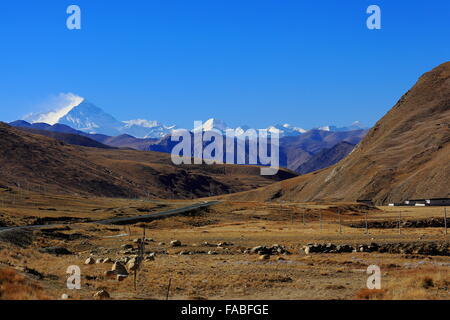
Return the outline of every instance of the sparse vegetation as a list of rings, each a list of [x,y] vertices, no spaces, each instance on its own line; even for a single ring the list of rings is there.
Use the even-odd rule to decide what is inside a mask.
[[[202,298],[207,299],[448,299],[448,256],[432,256],[413,254],[368,252],[314,253],[306,256],[301,248],[308,243],[358,244],[430,241],[443,241],[442,228],[405,228],[401,235],[393,229],[370,229],[368,234],[347,224],[364,220],[364,210],[356,210],[354,204],[292,203],[223,202],[198,212],[134,225],[114,226],[88,224],[81,220],[75,220],[67,227],[52,225],[42,230],[28,231],[27,238],[33,240],[21,246],[6,239],[0,240],[0,266],[11,268],[21,276],[42,287],[47,298],[59,300],[64,293],[72,299],[95,299],[94,294],[105,290],[112,299],[165,299],[169,282],[171,278],[170,299]],[[39,207],[55,208],[56,212],[37,210],[28,201],[14,206],[17,217],[35,214],[43,216],[87,218],[93,212],[102,218],[126,215],[135,215],[187,205],[189,201],[162,201],[147,203],[137,200],[94,198],[89,202],[82,198],[61,196],[41,197]],[[146,241],[142,265],[137,275],[137,287],[134,291],[133,276],[118,278],[110,272],[114,261],[122,260],[125,265],[136,254],[137,238],[141,238],[144,225],[146,229]],[[366,290],[366,267],[371,264],[378,264],[382,271],[382,290]],[[66,287],[68,265],[79,265],[82,272],[82,290],[68,291]],[[441,208],[410,208],[404,214],[405,218],[427,219],[441,215]],[[397,216],[395,208],[383,207],[369,211],[369,220],[388,220]],[[60,255],[54,250],[39,250],[42,248],[64,248],[74,254]],[[341,234],[337,225],[337,206],[344,220]],[[13,299],[25,299],[25,294],[7,297]],[[180,246],[171,246],[172,240],[180,240]],[[83,264],[91,256],[94,264]],[[265,249],[253,250],[258,245]],[[5,206],[4,211],[12,210]]]

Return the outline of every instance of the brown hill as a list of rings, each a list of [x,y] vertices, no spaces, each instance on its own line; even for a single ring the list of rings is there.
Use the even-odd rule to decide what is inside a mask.
[[[301,174],[305,174],[322,169],[329,167],[337,163],[344,158],[354,149],[355,145],[345,141],[343,141],[330,148],[323,149],[312,157],[306,162],[300,165],[295,171]]]
[[[77,134],[67,133],[55,132],[51,131],[34,129],[32,128],[18,127],[19,130],[25,131],[31,133],[45,136],[50,137],[63,142],[67,144],[89,147],[108,149],[113,149],[114,147],[104,144],[90,138]]]
[[[23,131],[0,122],[0,185],[37,191],[118,197],[148,196],[158,198],[182,199],[224,194],[257,188],[280,180],[295,177],[295,173],[281,169],[278,175],[271,177],[260,176],[260,168],[255,166],[214,165],[180,166],[173,165],[169,155],[160,153],[129,150],[90,148],[66,144],[52,138]]]
[[[363,140],[348,157],[332,167],[272,185],[268,187],[232,196],[233,198],[257,200],[268,200],[275,199],[305,201],[353,201],[361,198],[370,199],[377,203],[399,202],[409,198],[449,197],[450,191],[450,62],[447,62],[424,74],[418,81],[376,125],[371,129]]]

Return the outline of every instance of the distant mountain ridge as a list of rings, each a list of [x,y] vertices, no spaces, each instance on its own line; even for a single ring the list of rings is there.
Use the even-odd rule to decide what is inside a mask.
[[[91,134],[101,134],[111,136],[118,136],[123,134],[127,134],[141,139],[152,138],[161,138],[172,133],[172,131],[180,128],[175,125],[166,125],[154,120],[137,119],[124,121],[120,121],[97,106],[89,101],[75,95],[71,95],[67,106],[64,106],[58,110],[45,113],[31,114],[24,117],[24,120],[31,124],[44,123],[51,125],[61,124],[66,125],[76,130]],[[240,135],[244,134],[250,127],[246,125],[242,125],[235,128],[230,127],[224,122],[218,119],[212,118],[202,123],[202,128],[205,132],[215,129],[222,131],[229,129],[234,130],[235,134]],[[271,125],[264,129],[272,133],[278,130],[281,136],[298,136],[309,131],[302,128],[286,124],[281,124]],[[333,132],[367,129],[362,124],[357,121],[350,126],[339,128],[335,126],[327,126],[311,129]],[[194,127],[194,131],[200,129]]]
[[[346,141],[342,141],[330,148],[326,148],[322,150],[310,158],[309,160],[302,164],[293,171],[295,171],[301,174],[304,174],[326,168],[335,164],[346,157],[354,148],[356,145]]]
[[[39,129],[25,128],[16,128],[0,122],[0,138],[2,173],[0,177],[0,186],[14,189],[19,186],[35,192],[42,192],[43,187],[49,193],[95,196],[133,198],[138,197],[172,199],[189,199],[238,192],[297,176],[289,170],[280,170],[276,176],[261,176],[259,166],[219,165],[191,165],[177,166],[172,163],[169,155],[160,153],[131,150],[122,150],[114,148],[88,148],[65,143],[43,135],[44,130],[39,134],[34,133]],[[86,138],[78,135],[46,131],[46,134],[59,136],[66,135],[76,139]]]
[[[342,142],[348,142],[347,151],[350,152],[349,145],[355,145],[363,138],[367,130],[341,131],[334,132],[315,129],[308,131],[303,134],[295,136],[285,136],[280,138],[280,167],[286,168],[303,174],[335,164],[348,154],[342,150],[338,152],[332,150],[327,152],[335,153],[334,156],[326,157],[318,154],[335,146]],[[123,134],[116,136],[111,136],[100,134],[92,134],[77,130],[63,124],[58,124],[51,125],[43,123],[37,123],[31,124],[22,120],[10,122],[10,126],[23,128],[33,133],[52,137],[61,141],[71,144],[83,146],[103,148],[107,147],[124,148],[147,151],[153,151],[167,153],[171,153],[173,148],[179,142],[171,141],[171,134],[167,135],[160,139],[150,138],[137,138],[127,134]],[[203,130],[210,130],[220,128],[224,130],[229,128],[222,122],[212,120],[203,124]],[[75,136],[80,136],[85,137],[84,140]],[[315,165],[310,165],[312,161]],[[306,165],[309,160],[310,164]]]

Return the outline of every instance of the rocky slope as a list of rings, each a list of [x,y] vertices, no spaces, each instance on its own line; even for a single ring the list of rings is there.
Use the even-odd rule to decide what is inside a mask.
[[[335,166],[254,191],[232,196],[241,199],[264,200],[277,199],[303,201],[353,201],[359,199],[371,199],[377,204],[403,201],[412,198],[450,197],[450,62],[446,62],[420,77],[418,81],[376,125],[371,129],[363,140],[349,156]]]
[[[295,176],[293,172],[282,170],[276,176],[266,177],[260,175],[260,168],[255,166],[214,165],[176,166],[171,162],[170,155],[153,152],[99,148],[92,148],[69,145],[49,137],[28,132],[0,123],[0,183],[0,187],[19,188],[39,192],[91,195],[114,197],[131,197],[142,196],[156,198],[185,199],[224,194],[252,189]]]

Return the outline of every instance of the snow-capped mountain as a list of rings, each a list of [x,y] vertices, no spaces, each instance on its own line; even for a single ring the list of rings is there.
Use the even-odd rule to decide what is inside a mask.
[[[230,129],[225,122],[222,121],[214,118],[211,118],[201,124],[203,125],[201,126],[196,127],[192,130],[195,131],[203,129],[203,131],[210,131],[215,129],[216,130],[223,131],[223,132],[228,129]]]
[[[143,119],[137,119],[135,120],[122,121],[125,125],[120,129],[121,132],[140,138],[161,138],[170,133],[177,127],[173,125],[169,126],[164,125],[157,121],[150,121]]]
[[[326,126],[318,128],[318,130],[328,131],[335,132],[340,132],[357,130],[361,130],[368,129],[359,121],[354,121],[350,126],[342,127],[330,126]]]
[[[280,136],[296,136],[304,133],[308,131],[302,128],[292,126],[289,124],[284,124],[282,125],[269,126],[267,129],[269,132],[273,132],[276,130],[280,131],[279,132]]]
[[[79,96],[72,94],[62,94],[57,98],[61,100],[56,110],[47,113],[31,114],[22,119],[32,123],[63,124],[77,130],[92,134],[97,133],[112,136],[116,136],[126,134],[139,138],[161,138],[173,132],[177,128],[174,124],[169,126],[158,122],[141,119],[122,121],[121,122],[92,103]],[[241,136],[251,127],[244,125],[234,128],[229,127],[226,123],[218,119],[212,118],[204,122],[192,131],[200,130],[207,131],[215,129],[225,133],[226,130],[233,130],[236,136]],[[308,130],[288,124],[277,124],[265,128],[270,133],[274,133],[278,129],[280,136],[300,136]],[[366,129],[360,122],[356,121],[352,125],[345,127],[328,126],[317,128],[316,130],[339,132]]]
[[[120,130],[123,125],[123,123],[117,120],[112,116],[106,113],[101,109],[84,99],[80,104],[74,107],[66,114],[59,119],[58,123],[67,125],[78,130],[90,133],[100,133],[113,136],[120,134]]]
[[[77,100],[73,99],[72,103],[57,110],[46,113],[34,114],[28,115],[23,119],[31,123],[46,123],[53,125],[57,123],[66,125],[78,130],[92,134],[97,133],[113,136],[124,134],[128,134],[138,138],[160,138],[171,133],[175,126],[166,126],[156,121],[151,121],[140,119],[124,121],[120,121],[85,99],[82,98]]]
[[[227,130],[233,130],[236,136],[242,135],[249,129],[251,129],[251,127],[244,125],[233,128],[229,127],[226,123],[218,119],[212,118],[204,122],[201,127],[197,127],[192,131],[196,131],[202,129],[205,131],[210,131],[214,129],[224,132]],[[269,133],[274,133],[277,129],[281,137],[282,136],[294,136],[299,135],[307,131],[307,130],[297,127],[292,126],[288,124],[281,125],[276,125],[265,128]]]

